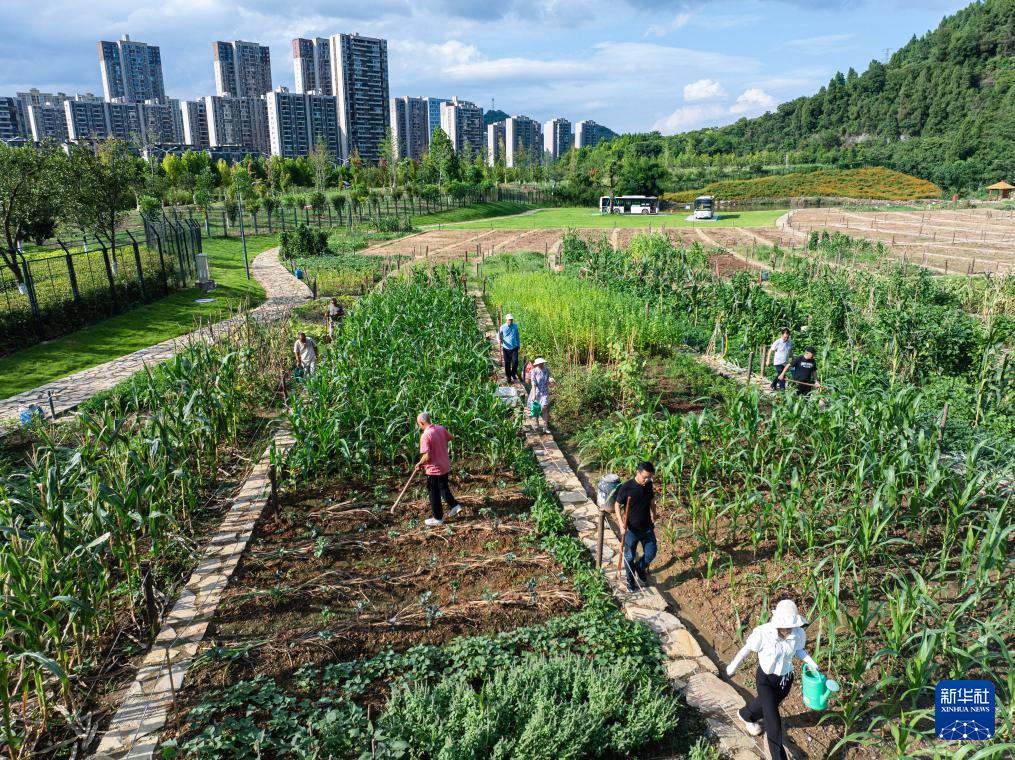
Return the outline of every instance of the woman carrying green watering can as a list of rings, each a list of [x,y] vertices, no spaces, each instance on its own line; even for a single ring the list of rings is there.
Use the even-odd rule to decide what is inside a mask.
[[[792,600],[784,599],[778,603],[769,622],[754,628],[745,645],[725,669],[731,678],[743,660],[751,651],[758,654],[758,668],[756,674],[757,696],[737,712],[749,734],[760,735],[763,730],[758,720],[764,720],[768,746],[772,760],[787,760],[788,755],[785,749],[779,706],[791,690],[794,677],[793,658],[799,658],[817,675],[818,666],[805,649],[806,637],[802,627],[808,623],[799,613],[796,605]],[[835,682],[827,682],[830,689]]]
[[[534,403],[539,405],[540,415],[543,425],[543,432],[549,433],[548,412],[550,404],[550,384],[555,384],[555,380],[551,376],[544,358],[540,357],[535,360],[530,378],[531,386],[529,397],[530,408]]]

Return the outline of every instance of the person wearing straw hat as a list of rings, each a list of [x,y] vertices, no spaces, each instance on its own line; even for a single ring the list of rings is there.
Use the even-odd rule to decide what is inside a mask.
[[[550,395],[549,390],[550,384],[555,384],[555,380],[551,376],[544,358],[539,357],[534,361],[530,379],[531,387],[528,401],[530,406],[535,402],[541,406],[541,418],[543,425],[543,432],[549,433],[548,416],[548,411],[550,403]]]
[[[778,603],[769,622],[755,627],[743,647],[726,668],[727,676],[732,677],[740,664],[749,653],[754,652],[758,657],[758,666],[755,676],[757,696],[737,712],[749,735],[760,735],[763,729],[758,721],[763,720],[771,760],[789,760],[785,749],[779,706],[791,689],[794,676],[793,657],[799,658],[817,672],[818,666],[805,649],[806,639],[803,627],[807,622],[799,613],[793,600],[785,599]]]
[[[518,359],[520,344],[519,327],[513,322],[513,315],[509,313],[505,318],[505,323],[499,327],[498,340],[502,349],[504,369],[507,382],[512,384],[518,381]]]

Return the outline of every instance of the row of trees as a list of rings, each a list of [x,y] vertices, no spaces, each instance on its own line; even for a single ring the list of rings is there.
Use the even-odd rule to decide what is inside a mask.
[[[52,144],[35,147],[10,147],[0,142],[0,224],[4,244],[0,253],[4,265],[12,274],[20,289],[25,292],[24,273],[18,257],[23,240],[33,240],[40,243],[53,236],[60,223],[81,232],[109,240],[115,256],[117,230],[121,228],[127,214],[136,204],[137,194],[144,185],[145,164],[124,141],[109,140],[94,146],[74,146],[67,153]]]

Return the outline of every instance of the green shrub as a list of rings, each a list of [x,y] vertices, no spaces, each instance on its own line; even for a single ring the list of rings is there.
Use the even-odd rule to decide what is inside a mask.
[[[394,689],[382,722],[388,733],[410,744],[413,756],[445,760],[477,760],[488,758],[518,758],[555,760],[628,752],[663,737],[676,721],[678,708],[674,697],[659,688],[636,661],[623,657],[608,664],[572,656],[550,659],[532,659],[491,672],[478,687],[462,675],[442,679],[434,686],[405,684]]]
[[[312,229],[305,224],[299,224],[292,231],[282,232],[280,239],[280,253],[282,258],[286,260],[316,256],[328,255],[330,251],[328,245],[328,231]]]

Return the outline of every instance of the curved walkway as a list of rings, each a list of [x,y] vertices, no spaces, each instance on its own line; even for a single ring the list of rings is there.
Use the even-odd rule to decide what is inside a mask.
[[[170,358],[193,341],[213,342],[228,334],[243,322],[245,316],[241,314],[231,318],[165,341],[5,399],[0,400],[0,420],[16,418],[20,412],[33,404],[38,404],[50,415],[50,392],[55,415],[61,415],[73,409],[97,393],[113,386],[140,371],[147,365],[157,364]],[[278,260],[278,248],[273,248],[260,253],[251,264],[251,274],[265,289],[266,301],[250,313],[261,321],[270,321],[278,318],[294,305],[311,297],[311,291],[305,283],[295,278]]]

